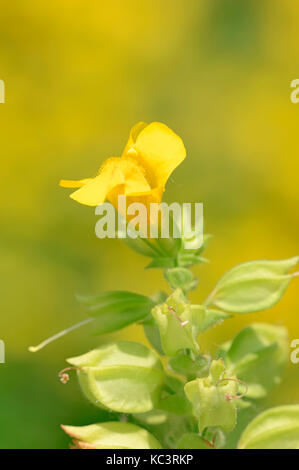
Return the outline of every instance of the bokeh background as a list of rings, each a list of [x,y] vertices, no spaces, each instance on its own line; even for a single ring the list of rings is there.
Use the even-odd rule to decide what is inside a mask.
[[[77,204],[68,197],[68,191],[58,187],[59,178],[79,178],[92,175],[106,157],[120,154],[132,125],[141,120],[165,122],[183,138],[189,156],[168,181],[165,201],[203,201],[206,231],[215,235],[206,254],[212,263],[193,269],[200,279],[199,288],[192,295],[192,301],[199,302],[205,298],[218,278],[234,264],[258,258],[280,259],[298,255],[299,154],[298,126],[299,106],[290,102],[290,82],[299,76],[299,9],[297,0],[123,0],[113,1],[53,0],[49,2],[1,0],[0,31],[0,78],[6,83],[6,104],[0,104],[1,169],[0,203],[1,211],[1,299],[0,336],[6,343],[6,364],[0,364],[0,448],[65,448],[69,440],[59,428],[60,423],[79,425],[101,420],[104,416],[83,398],[74,377],[66,387],[57,380],[57,372],[65,366],[65,358],[83,353],[109,338],[94,338],[86,326],[34,355],[28,352],[27,347],[64,328],[85,318],[85,313],[75,300],[74,293],[96,293],[103,290],[125,289],[147,294],[166,286],[160,270],[144,270],[147,260],[130,251],[120,240],[98,240],[93,232],[96,220],[93,209]],[[203,349],[213,349],[253,321],[265,321],[288,326],[291,339],[299,337],[298,283],[294,281],[279,304],[267,312],[238,316],[201,337]],[[270,394],[264,406],[299,402],[299,366],[290,363],[282,385]],[[143,339],[140,327],[130,327],[121,332],[122,338]]]

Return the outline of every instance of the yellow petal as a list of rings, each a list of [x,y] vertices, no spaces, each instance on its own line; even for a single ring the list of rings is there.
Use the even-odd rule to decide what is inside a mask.
[[[80,203],[91,206],[96,206],[103,203],[107,199],[107,195],[116,189],[116,194],[128,194],[141,192],[150,190],[150,187],[144,175],[143,169],[138,164],[136,161],[128,157],[124,158],[110,157],[104,164],[100,170],[99,175],[92,179],[86,184],[78,190],[71,194],[70,197]]]
[[[125,184],[125,194],[127,195],[146,192],[151,190],[150,186],[146,179],[143,168],[132,158],[128,157],[123,157],[120,162],[120,167],[122,172],[124,176]]]
[[[92,179],[86,184],[82,187],[70,195],[71,198],[80,203],[90,206],[96,206],[103,203],[105,200],[109,191],[118,184],[124,183],[124,179],[122,173],[118,170],[117,161],[120,159],[113,157],[106,160],[100,170],[99,175]]]
[[[151,190],[139,193],[132,194],[126,196],[126,205],[127,207],[131,204],[136,202],[141,203],[144,205],[147,211],[147,223],[150,224],[150,203],[160,203],[162,198],[163,192],[163,188],[156,188]],[[127,216],[127,214],[123,212],[121,208],[118,208],[118,198],[119,194],[123,194],[122,189],[119,185],[111,191],[108,195],[108,200],[112,203],[114,207],[118,209],[121,214],[122,215],[129,220],[134,216]]]
[[[137,152],[137,159],[146,170],[146,176],[152,187],[164,187],[173,170],[183,161],[186,156],[186,151],[182,139],[164,124],[156,122],[153,122],[140,131],[133,146],[133,147]]]
[[[60,186],[66,188],[79,188],[83,186],[89,182],[93,178],[84,178],[86,179],[76,180],[60,180],[59,183]]]
[[[127,143],[124,149],[122,156],[125,157],[127,154],[128,150],[130,150],[136,141],[137,138],[139,134],[147,125],[147,124],[143,122],[139,122],[133,126],[130,132],[129,138]]]

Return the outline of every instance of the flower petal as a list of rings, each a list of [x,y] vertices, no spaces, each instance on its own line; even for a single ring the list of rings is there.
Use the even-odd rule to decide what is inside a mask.
[[[86,184],[82,187],[70,195],[71,198],[80,203],[90,206],[96,206],[104,202],[109,191],[115,186],[119,184],[124,184],[124,179],[122,173],[118,169],[117,162],[119,158],[113,157],[106,160],[106,161],[100,170],[99,175],[93,178]]]
[[[122,154],[123,158],[124,157],[127,155],[127,151],[134,145],[139,134],[147,125],[147,124],[143,122],[139,122],[133,126],[130,132],[129,138],[127,143]]]
[[[137,159],[144,167],[146,171],[146,176],[152,187],[164,187],[171,174],[178,165],[183,161],[186,156],[186,151],[182,139],[164,124],[156,122],[153,122],[141,130],[138,135],[135,143],[133,147],[137,152]]]
[[[80,203],[91,206],[96,206],[103,203],[107,198],[108,193],[115,192],[118,194],[127,194],[143,192],[151,189],[144,175],[143,170],[134,159],[127,157],[123,158],[111,157],[104,164],[100,170],[99,175],[92,179],[86,184],[78,190],[71,194],[70,197]],[[119,187],[123,184],[123,188]],[[113,191],[117,186],[118,188]]]

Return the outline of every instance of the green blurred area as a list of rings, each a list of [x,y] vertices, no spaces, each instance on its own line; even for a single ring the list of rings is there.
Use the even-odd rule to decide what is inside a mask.
[[[2,0],[0,20],[0,77],[6,84],[6,104],[0,104],[1,166],[1,298],[0,335],[6,346],[6,364],[0,364],[0,448],[66,448],[68,440],[59,428],[60,424],[88,424],[105,418],[100,410],[92,407],[82,396],[74,376],[65,387],[58,381],[57,372],[65,366],[65,358],[81,354],[109,338],[91,337],[88,327],[73,333],[33,356],[26,347],[86,317],[75,299],[75,293],[94,293],[104,290],[121,289],[150,294],[166,285],[161,271],[143,271],[146,261],[117,240],[98,240],[93,232],[96,220],[93,209],[81,206],[68,198],[68,191],[58,187],[59,178],[75,179],[93,175],[106,157],[120,154],[132,125],[141,120],[164,122],[183,138],[188,156],[168,183],[164,201],[204,202],[205,230],[215,236],[206,254],[211,260],[210,265],[194,269],[200,280],[199,287],[192,295],[192,301],[201,303],[221,275],[234,264],[258,258],[279,259],[298,255],[298,169],[298,130],[299,108],[290,101],[290,82],[299,75],[298,0],[241,0],[172,0],[58,1],[46,2]],[[264,321],[287,326],[291,338],[298,338],[298,285],[294,282],[280,303],[270,311],[235,317],[200,338],[202,349],[215,351],[218,345],[251,321]],[[299,402],[299,365],[290,365],[283,384],[270,395],[264,406]],[[137,340],[143,339],[140,327],[131,327],[115,335]]]

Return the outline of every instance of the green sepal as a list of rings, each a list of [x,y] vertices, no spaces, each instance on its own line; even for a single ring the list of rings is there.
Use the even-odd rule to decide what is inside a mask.
[[[171,369],[175,372],[182,375],[187,376],[190,380],[194,378],[200,377],[206,374],[209,369],[211,361],[210,357],[205,355],[197,355],[194,359],[187,355],[183,352],[179,352],[173,357],[171,357],[168,364]]]
[[[180,237],[175,238],[170,236],[167,238],[159,238],[155,239],[155,244],[157,245],[158,249],[162,251],[166,256],[169,256],[175,259],[180,249],[182,244],[182,241]]]
[[[191,413],[192,412],[192,408],[189,401],[187,399],[184,395],[178,394],[173,394],[161,399],[157,406],[158,409],[171,413],[181,415],[186,415]]]
[[[142,323],[145,335],[147,339],[150,344],[159,354],[164,355],[164,352],[162,347],[159,329],[156,324],[153,318],[149,319],[151,320],[146,320],[146,322]]]
[[[182,252],[184,253],[179,253],[177,262],[179,266],[184,267],[188,267],[193,265],[210,263],[208,259],[196,254],[197,253],[187,252]]]
[[[118,422],[108,422],[100,423],[84,426],[70,426],[62,425],[62,429],[71,437],[74,439],[74,447],[81,449],[161,449],[162,447],[155,437],[146,430],[132,423]]]
[[[196,341],[197,333],[197,325],[192,312],[190,304],[188,304],[184,295],[181,289],[177,289],[170,295],[165,303],[153,308],[152,313],[160,332],[161,342],[164,353],[169,356],[174,356],[178,350],[185,349],[190,349],[196,353],[199,351],[199,347]]]
[[[68,363],[76,367],[80,385],[85,395],[94,405],[125,413],[139,413],[152,410],[159,401],[164,381],[164,373],[161,362],[156,354],[141,344],[132,342],[123,341],[104,345],[81,356],[68,359]]]
[[[155,435],[164,448],[177,449],[177,443],[184,434],[192,432],[196,433],[198,430],[198,426],[195,418],[191,415],[181,415],[161,410],[157,409],[144,413],[133,415],[133,419],[140,425],[146,427],[149,431]]]
[[[229,380],[225,381],[225,378],[235,379],[235,377],[227,377],[225,367],[221,359],[211,363],[209,376],[205,378],[198,378],[187,383],[184,388],[187,397],[193,406],[193,411],[198,420],[200,433],[207,427],[218,427],[225,431],[231,431],[234,427],[236,423],[236,406],[234,397],[238,390],[238,383],[234,380]]]
[[[208,263],[209,260],[201,256],[202,252],[206,249],[213,235],[208,234],[203,236],[203,241],[202,245],[198,248],[194,249],[190,248],[190,240],[182,238],[182,246],[180,251],[178,254],[177,259],[178,265],[182,267],[186,267],[198,264]],[[194,241],[196,246],[198,243],[197,238],[200,236],[196,234]],[[186,248],[186,242],[188,242],[188,248]]]
[[[299,404],[294,405],[289,405],[281,406],[269,409],[259,415],[246,427],[241,436],[238,446],[239,449],[299,449]]]
[[[161,252],[152,240],[150,240],[147,238],[137,237],[135,238],[128,236],[130,234],[128,233],[123,236],[119,237],[126,245],[134,251],[144,256],[152,258],[160,254],[161,254]],[[119,232],[118,233],[119,235],[123,235]]]
[[[233,316],[223,311],[208,308],[202,305],[191,305],[191,309],[193,313],[196,318],[197,327],[199,332],[203,332],[214,326],[221,323],[225,320]]]
[[[176,267],[171,269],[167,269],[164,273],[164,277],[171,287],[173,289],[181,288],[185,292],[194,289],[198,283],[198,279],[196,279],[191,271],[185,268],[181,267]]]
[[[166,374],[164,383],[165,383],[164,389],[170,394],[174,394],[179,393],[183,394],[184,392],[184,384],[181,380],[176,377],[169,375],[167,375]]]
[[[158,256],[154,258],[153,259],[146,267],[146,269],[157,268],[161,268],[166,269],[171,268],[176,266],[176,261],[174,258],[168,257],[162,257]]]
[[[237,375],[239,379],[245,381],[248,386],[247,398],[257,399],[265,397],[268,392],[276,385],[280,383],[283,371],[288,360],[289,351],[287,330],[283,327],[269,324],[259,323],[254,323],[240,331],[232,341],[222,346],[219,354],[224,360],[226,365],[232,373]]]
[[[180,439],[177,444],[177,448],[180,449],[210,449],[213,447],[207,443],[207,441],[202,438],[202,437],[195,433],[185,433]]]

